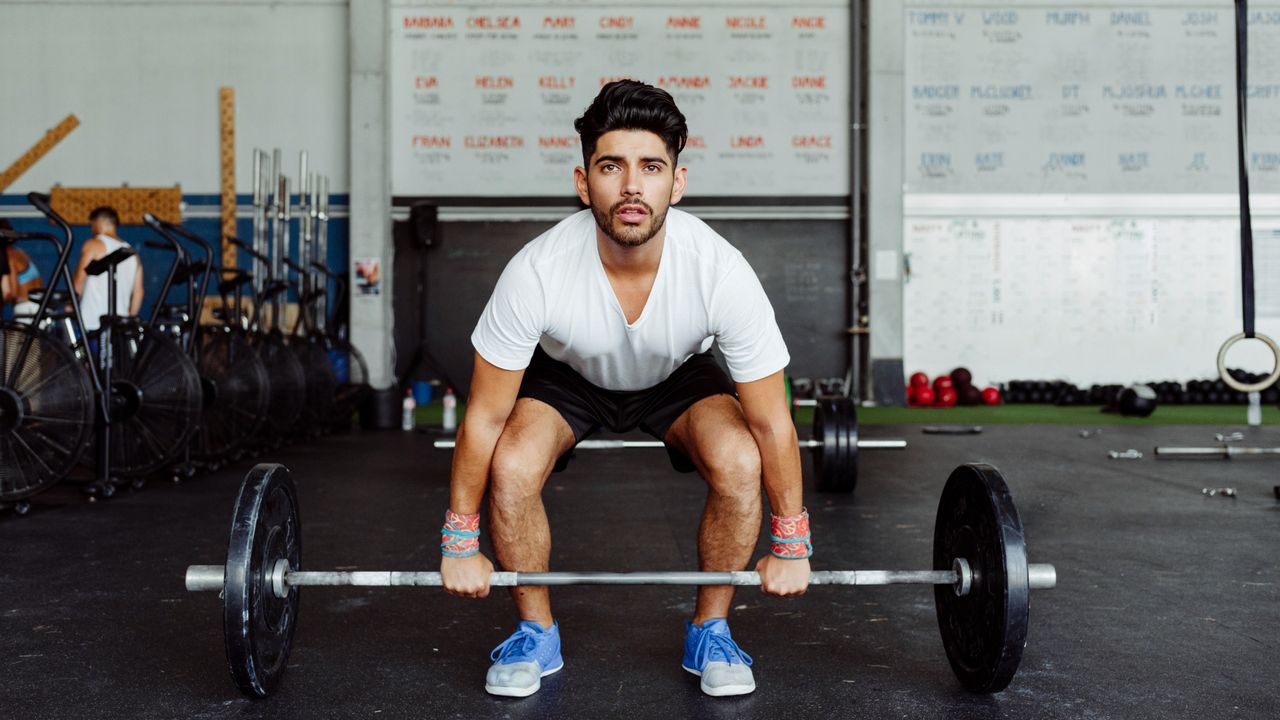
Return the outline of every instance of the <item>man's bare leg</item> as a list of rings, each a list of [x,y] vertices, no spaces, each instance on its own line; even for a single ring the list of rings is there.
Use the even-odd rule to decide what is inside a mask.
[[[519,572],[544,572],[548,570],[551,545],[549,525],[541,495],[543,487],[558,458],[574,445],[574,433],[558,411],[545,403],[531,398],[522,398],[516,403],[495,449],[491,469],[490,498],[490,531],[497,560],[504,570]],[[536,621],[546,629],[553,625],[548,588],[522,586],[510,588],[522,620]]]
[[[757,541],[761,522],[762,471],[759,450],[737,400],[731,396],[722,394],[704,398],[685,411],[668,430],[665,440],[685,452],[707,484],[709,491],[700,526],[698,540],[700,569],[704,571],[734,571],[746,569]],[[693,622],[698,625],[711,618],[727,618],[734,594],[733,586],[701,586],[698,591],[696,608]]]

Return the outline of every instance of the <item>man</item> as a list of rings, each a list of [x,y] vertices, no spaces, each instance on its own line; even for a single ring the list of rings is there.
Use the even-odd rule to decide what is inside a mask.
[[[698,536],[701,570],[726,571],[745,569],[759,536],[761,478],[773,509],[774,550],[757,563],[765,593],[798,595],[808,587],[810,550],[796,433],[787,408],[782,371],[790,359],[766,295],[743,255],[701,221],[670,206],[686,191],[687,169],[677,163],[687,137],[686,121],[667,92],[636,81],[607,83],[575,126],[581,138],[585,166],[574,169],[577,194],[588,207],[527,244],[507,265],[471,338],[476,352],[470,396],[453,461],[450,506],[442,536],[444,586],[451,594],[486,597],[492,564],[478,552],[479,507],[489,481],[492,542],[501,566],[512,572],[548,571],[551,534],[540,494],[546,479],[578,441],[602,428],[617,432],[638,428],[664,441],[676,470],[697,470],[710,488]],[[521,616],[517,631],[494,650],[485,690],[497,695],[528,696],[540,688],[540,678],[562,669],[560,638],[546,587],[518,587],[512,593]],[[733,587],[700,587],[693,621],[687,624],[683,668],[701,677],[701,689],[709,695],[739,695],[755,689],[750,657],[732,640],[727,623]],[[734,379],[727,377],[708,351],[717,341]]]
[[[12,303],[14,307],[14,319],[19,322],[27,322],[38,308],[38,304],[30,300],[29,293],[44,287],[38,268],[26,252],[11,244],[7,247],[3,257],[0,257],[0,304],[6,305]],[[0,230],[14,230],[7,219],[0,218]]]
[[[75,291],[80,297],[81,312],[86,331],[92,332],[100,327],[101,318],[109,313],[108,272],[90,277],[86,269],[90,263],[128,245],[118,237],[119,216],[112,207],[96,207],[90,214],[89,219],[93,236],[83,246],[73,281]],[[116,315],[136,316],[140,310],[144,291],[142,267],[135,255],[116,265],[115,278]]]

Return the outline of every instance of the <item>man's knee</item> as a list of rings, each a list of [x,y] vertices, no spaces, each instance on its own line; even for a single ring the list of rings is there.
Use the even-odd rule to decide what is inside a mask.
[[[744,433],[734,433],[732,438],[716,444],[703,454],[704,464],[709,475],[707,479],[713,490],[723,495],[733,496],[745,500],[758,499],[761,487],[762,467],[758,447],[751,435]]]
[[[544,453],[525,443],[506,443],[500,442],[494,453],[491,465],[491,476],[490,491],[492,503],[498,512],[519,510],[527,503],[540,495],[544,480],[549,471]]]

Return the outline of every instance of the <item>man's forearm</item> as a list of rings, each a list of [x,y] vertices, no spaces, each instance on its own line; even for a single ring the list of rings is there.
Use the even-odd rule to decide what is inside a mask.
[[[760,451],[764,487],[769,499],[772,510],[775,514],[787,516],[800,514],[803,507],[803,485],[801,463],[794,424],[787,418],[785,422],[751,428]]]
[[[450,509],[459,514],[473,514],[478,513],[487,484],[491,462],[496,444],[503,429],[503,423],[488,423],[469,419],[474,416],[468,413],[459,429],[451,477]]]

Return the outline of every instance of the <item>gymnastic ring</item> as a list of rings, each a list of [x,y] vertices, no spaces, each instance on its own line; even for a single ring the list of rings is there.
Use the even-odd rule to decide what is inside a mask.
[[[1219,374],[1224,383],[1233,389],[1245,393],[1260,392],[1269,388],[1280,378],[1280,346],[1268,336],[1258,333],[1254,337],[1269,346],[1275,360],[1273,370],[1265,379],[1257,383],[1244,383],[1234,378],[1227,370],[1225,360],[1229,348],[1246,337],[1245,333],[1239,333],[1232,336],[1224,342],[1218,353],[1217,362]]]

